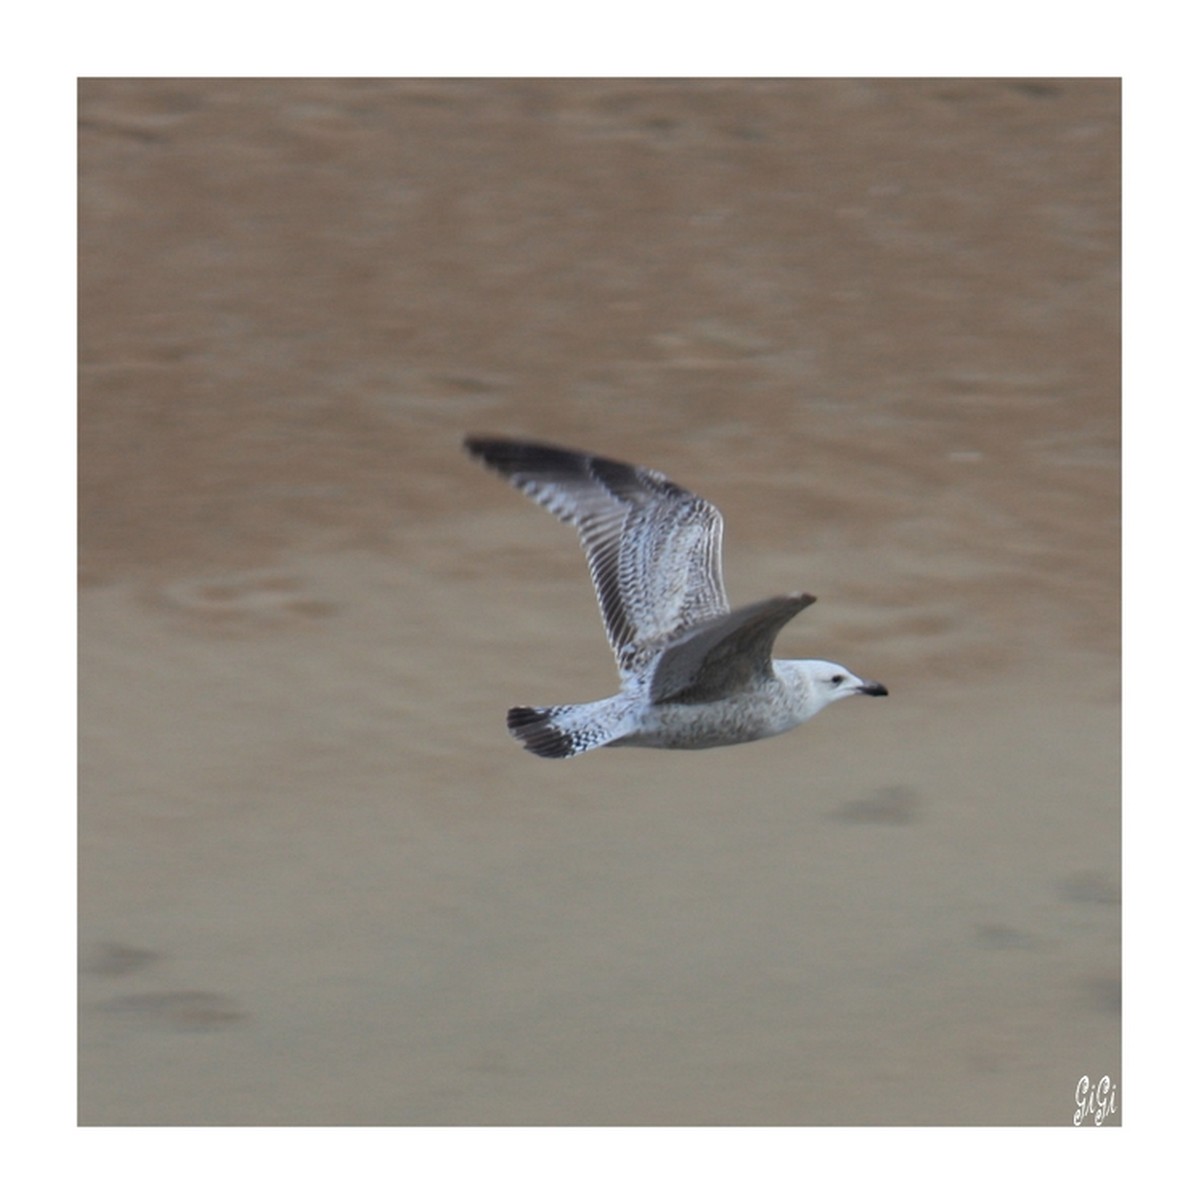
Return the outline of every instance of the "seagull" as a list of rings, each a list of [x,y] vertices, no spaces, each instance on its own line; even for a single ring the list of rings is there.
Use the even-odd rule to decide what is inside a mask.
[[[469,435],[464,448],[561,520],[577,528],[621,680],[620,692],[606,699],[570,705],[510,708],[507,729],[528,751],[545,758],[570,758],[594,748],[632,746],[671,749],[702,749],[754,741],[781,734],[809,720],[831,702],[856,695],[887,696],[886,687],[827,660],[773,659],[772,646],[783,625],[817,600],[809,593],[783,594],[730,611],[721,568],[722,517],[715,506],[650,469],[551,444]]]

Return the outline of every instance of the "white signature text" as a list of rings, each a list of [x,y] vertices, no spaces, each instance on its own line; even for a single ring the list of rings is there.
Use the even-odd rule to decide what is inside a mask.
[[[1116,1086],[1106,1074],[1096,1084],[1092,1085],[1088,1076],[1084,1075],[1080,1079],[1076,1089],[1075,1100],[1077,1107],[1073,1119],[1074,1126],[1079,1126],[1088,1118],[1093,1117],[1093,1123],[1097,1126],[1102,1125],[1107,1118],[1117,1112],[1116,1097],[1117,1091]]]

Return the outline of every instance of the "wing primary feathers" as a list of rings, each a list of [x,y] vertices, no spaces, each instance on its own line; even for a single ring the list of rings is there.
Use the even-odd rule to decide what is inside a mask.
[[[564,522],[575,525],[586,555],[607,635],[623,673],[637,672],[680,630],[728,611],[721,570],[722,518],[715,507],[655,471],[558,445],[473,435],[465,440],[466,449]]]

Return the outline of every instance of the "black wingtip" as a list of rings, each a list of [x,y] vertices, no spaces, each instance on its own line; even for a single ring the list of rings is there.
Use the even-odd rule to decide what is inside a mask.
[[[527,439],[517,439],[491,435],[467,435],[462,442],[466,452],[504,475],[510,475],[517,471],[561,471],[576,472],[592,459],[589,453],[557,444]]]
[[[463,439],[463,448],[469,454],[475,457],[484,459],[502,452],[530,446],[530,441],[489,434],[484,435],[474,434],[468,434]]]
[[[511,442],[496,436],[466,435],[463,440],[463,448],[470,455],[477,458],[485,458],[489,450],[501,445]]]
[[[467,435],[463,441],[464,450],[473,458],[503,475],[508,476],[527,459],[528,443],[499,436],[485,435]]]

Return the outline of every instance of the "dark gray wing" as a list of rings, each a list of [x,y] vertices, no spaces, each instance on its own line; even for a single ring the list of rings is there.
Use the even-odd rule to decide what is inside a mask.
[[[634,671],[649,661],[655,650],[680,630],[728,612],[721,568],[722,518],[715,507],[652,470],[553,445],[484,437],[467,437],[465,448],[563,521],[576,526],[588,561],[609,641],[622,673]]]
[[[685,703],[696,703],[723,698],[741,691],[773,676],[772,651],[774,642],[781,628],[799,612],[817,600],[807,593],[775,597],[739,608],[731,613],[711,619],[684,632],[663,651],[654,669],[650,684],[650,697],[653,702],[673,701]]]

